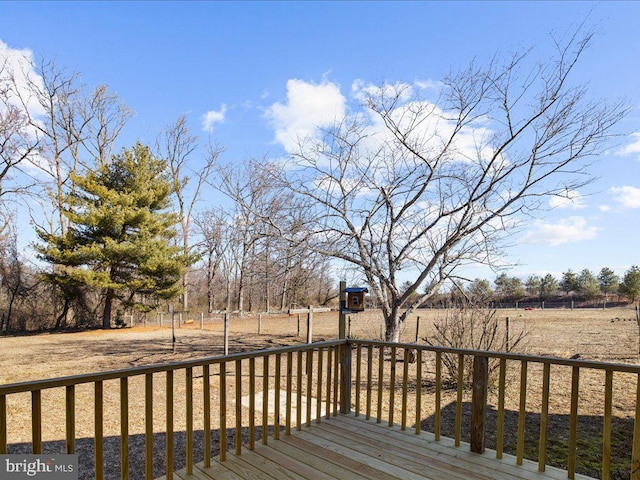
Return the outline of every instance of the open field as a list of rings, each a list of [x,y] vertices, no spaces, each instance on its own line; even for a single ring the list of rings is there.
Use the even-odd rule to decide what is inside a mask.
[[[219,355],[223,353],[223,333],[222,319],[205,320],[202,331],[197,322],[176,329],[176,353],[173,353],[171,328],[152,326],[113,330],[0,338],[0,383],[9,383]],[[638,329],[633,308],[626,309],[552,310],[500,310],[497,314],[500,319],[509,317],[512,331],[523,329],[528,331],[525,353],[625,363],[638,363]],[[301,343],[306,339],[306,317],[302,315],[299,336],[297,316],[263,316],[259,336],[257,316],[230,319],[230,353]],[[581,450],[597,456],[599,451],[604,377],[601,372],[587,371],[580,376],[579,430],[582,441]],[[566,443],[571,368],[559,367],[552,372],[549,435],[551,453]],[[627,455],[625,444],[631,444],[629,418],[634,415],[636,379],[633,375],[616,374],[614,386],[614,435],[622,457]],[[31,426],[29,397],[20,395],[8,402],[8,440],[15,452],[28,450]],[[52,449],[64,439],[64,391],[43,392],[43,436],[45,447]],[[92,463],[91,440],[93,433],[93,388],[89,385],[77,389],[76,398],[78,449],[82,461]],[[542,368],[533,363],[528,370],[527,399],[527,444],[535,445],[539,428]],[[117,382],[105,382],[105,455],[118,456],[119,406]],[[143,444],[144,380],[130,381],[130,429],[132,450]],[[361,339],[380,339],[381,318],[378,312],[369,311],[351,316],[351,336]],[[508,413],[517,411],[519,369],[514,365],[509,372],[505,443],[513,448],[517,417]],[[419,340],[433,332],[433,323],[442,312],[421,310],[413,316],[404,329],[402,341],[414,342],[420,316]],[[433,357],[424,360],[423,405],[420,414],[425,430],[433,427],[433,388],[429,379],[434,373]],[[332,339],[337,336],[337,313],[314,314],[313,340]],[[443,435],[452,436],[455,391],[443,393]],[[597,476],[597,469],[586,456],[578,468],[582,473]],[[175,394],[177,399],[184,398],[184,376],[176,375]],[[180,431],[185,421],[183,407],[176,403],[176,431]],[[154,419],[154,432],[164,432],[162,411]],[[194,390],[196,398],[200,398],[203,384],[196,371]],[[160,389],[154,395],[154,404],[162,409],[164,392]],[[622,464],[612,478],[628,478],[626,466]],[[234,390],[234,373],[231,366],[226,384],[230,392]],[[107,468],[107,478],[118,478],[117,465],[113,465],[113,472]],[[398,401],[394,407],[395,419],[401,418],[401,407]],[[202,405],[196,403],[194,419],[201,418]],[[158,448],[158,464],[162,464],[163,446]],[[465,412],[471,396],[464,395]],[[495,395],[490,395],[490,404],[497,405]],[[177,453],[176,466],[185,460]],[[385,402],[383,416],[391,413]],[[233,412],[229,413],[229,425],[233,425]],[[490,410],[488,424],[494,421]],[[185,439],[177,435],[178,445]],[[88,472],[81,478],[92,478]]]

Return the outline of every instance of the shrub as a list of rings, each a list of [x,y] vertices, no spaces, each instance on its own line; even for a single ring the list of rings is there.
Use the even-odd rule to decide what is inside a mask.
[[[463,308],[445,310],[443,315],[434,322],[436,333],[431,337],[422,338],[424,342],[431,346],[441,346],[460,349],[511,352],[521,351],[527,334],[524,329],[507,332],[505,323],[501,325],[496,315],[496,311],[479,308],[467,303]],[[452,353],[443,353],[441,358],[444,366],[445,380],[452,383],[457,382],[458,372],[458,354]],[[465,389],[472,386],[473,356],[465,354],[463,380]],[[499,366],[499,359],[490,359],[489,368],[490,384],[493,384],[496,371]]]

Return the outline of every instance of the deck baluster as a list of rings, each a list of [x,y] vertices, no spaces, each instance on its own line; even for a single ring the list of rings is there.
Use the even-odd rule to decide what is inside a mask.
[[[208,364],[202,366],[203,384],[203,425],[204,447],[204,468],[211,468],[211,404],[210,373],[210,365]]]
[[[496,459],[503,459],[504,431],[504,407],[505,401],[506,379],[506,359],[501,357],[499,367],[498,401],[497,421],[496,444]]]
[[[103,381],[96,381],[94,385],[95,392],[94,401],[95,411],[94,409],[95,424],[94,437],[95,459],[95,480],[101,480],[104,478],[104,453],[103,430],[103,408],[104,404],[103,399]]]
[[[154,476],[153,471],[153,445],[154,441],[153,434],[153,373],[145,374],[145,478],[148,480],[153,480]]]
[[[542,400],[540,422],[540,431],[538,452],[539,456],[538,465],[538,469],[540,472],[544,472],[546,468],[547,438],[548,417],[549,403],[550,377],[550,364],[546,362],[543,366],[543,383]]]
[[[124,377],[120,379],[120,445],[121,467],[121,480],[128,480],[129,476],[129,457],[128,406],[129,401],[128,394],[128,377]]]
[[[67,454],[74,454],[76,445],[75,434],[75,385],[69,385],[65,387],[65,411],[66,451]]]
[[[174,461],[174,399],[173,395],[174,387],[174,374],[173,370],[168,370],[166,373],[165,382],[166,385],[165,400],[166,432],[166,449],[165,453],[166,459],[166,480],[173,480]]]
[[[575,475],[577,451],[577,433],[578,411],[579,389],[579,376],[580,368],[575,365],[572,369],[572,378],[571,399],[569,433],[568,458],[568,479],[574,479]]]

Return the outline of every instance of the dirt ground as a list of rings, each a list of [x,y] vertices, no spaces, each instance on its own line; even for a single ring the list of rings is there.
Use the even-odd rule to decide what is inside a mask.
[[[176,328],[175,353],[170,326],[151,325],[115,330],[0,337],[0,384],[111,370],[218,355],[223,353],[223,321],[220,317],[204,320],[202,330],[198,321]],[[501,322],[509,316],[512,334],[524,329],[527,333],[524,353],[620,363],[638,363],[638,326],[633,308],[616,309],[537,310],[501,310],[496,313]],[[268,316],[229,319],[229,352],[251,351],[301,343],[306,340],[306,316]],[[580,450],[579,471],[598,477],[598,467],[591,465],[591,449],[599,455],[604,378],[603,372],[587,370],[581,373],[579,414]],[[613,478],[628,478],[628,454],[625,444],[630,444],[635,404],[636,376],[616,374],[614,380],[614,450],[619,443],[620,468],[615,464]],[[555,366],[552,370],[549,434],[551,457],[557,447],[560,460],[550,460],[561,467],[568,427],[570,368]],[[76,396],[77,448],[81,463],[81,479],[93,478],[93,385],[77,386]],[[142,478],[143,457],[136,457],[144,448],[144,379],[133,378],[129,386],[131,478]],[[10,453],[30,452],[31,422],[29,395],[20,394],[8,398],[7,433]],[[43,436],[46,451],[64,451],[64,389],[43,392]],[[542,385],[542,366],[530,363],[528,371],[527,396],[527,457],[536,458]],[[417,384],[409,382],[410,397],[406,411],[409,427],[418,419],[426,430],[432,430],[434,421],[433,356],[425,356],[422,385],[423,407],[418,413],[413,402]],[[105,458],[119,458],[119,399],[118,382],[105,382]],[[505,451],[515,444],[519,395],[519,364],[509,365],[508,380]],[[163,408],[166,396],[161,377],[155,376],[154,384],[154,426],[158,476],[163,475],[165,430]],[[348,326],[350,336],[360,339],[381,339],[382,319],[378,311],[350,315]],[[411,317],[403,329],[402,342],[420,341],[434,333],[433,324],[443,312],[422,310]],[[194,395],[199,399],[194,403],[196,461],[204,455],[202,448],[202,375],[201,370],[194,373]],[[314,314],[313,341],[337,338],[337,313]],[[447,390],[443,395],[443,435],[452,436],[456,392]],[[176,467],[184,463],[184,408],[176,401]],[[396,422],[400,422],[403,411],[399,395],[391,402],[388,383],[380,402],[385,420],[392,411]],[[488,425],[489,449],[494,441],[496,395],[491,392]],[[119,478],[119,460],[107,461],[105,478]],[[184,376],[176,374],[174,393],[177,399],[184,398]],[[227,389],[233,393],[235,372],[228,371]],[[379,399],[374,390],[371,401],[374,416]],[[464,394],[465,419],[469,410],[470,395]],[[214,421],[214,446],[221,433]],[[360,411],[365,412],[365,394],[361,392]],[[234,413],[229,412],[227,427],[234,426]],[[243,393],[248,391],[246,374],[243,370]],[[231,429],[227,441],[232,450],[233,434]],[[390,358],[387,353],[384,368],[389,371]],[[411,364],[408,374],[412,379],[416,366]],[[402,373],[403,363],[397,363],[398,376]],[[376,355],[372,371],[377,372]],[[213,393],[213,406],[219,400]]]

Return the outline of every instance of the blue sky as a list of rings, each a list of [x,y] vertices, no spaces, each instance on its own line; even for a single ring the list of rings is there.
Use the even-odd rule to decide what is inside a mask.
[[[640,2],[357,2],[0,2],[0,53],[26,49],[79,73],[88,85],[106,83],[137,113],[122,136],[123,146],[139,140],[149,143],[164,126],[186,113],[190,128],[205,140],[210,135],[226,149],[222,160],[237,163],[250,157],[281,156],[286,146],[286,136],[298,128],[311,128],[310,122],[322,119],[323,107],[354,101],[352,88],[359,83],[436,81],[451,69],[461,68],[474,58],[481,62],[495,54],[533,47],[544,58],[550,34],[562,35],[584,23],[597,34],[576,72],[575,81],[587,84],[593,99],[625,100],[631,111],[620,125],[618,142],[591,170],[599,178],[571,204],[556,204],[528,224],[509,250],[509,262],[520,263],[511,274],[522,276],[588,268],[597,273],[602,267],[610,267],[621,274],[633,264],[639,264],[640,204],[640,36],[637,30],[640,17]],[[484,268],[468,274],[493,279],[495,275]],[[212,191],[208,203],[221,201]]]

